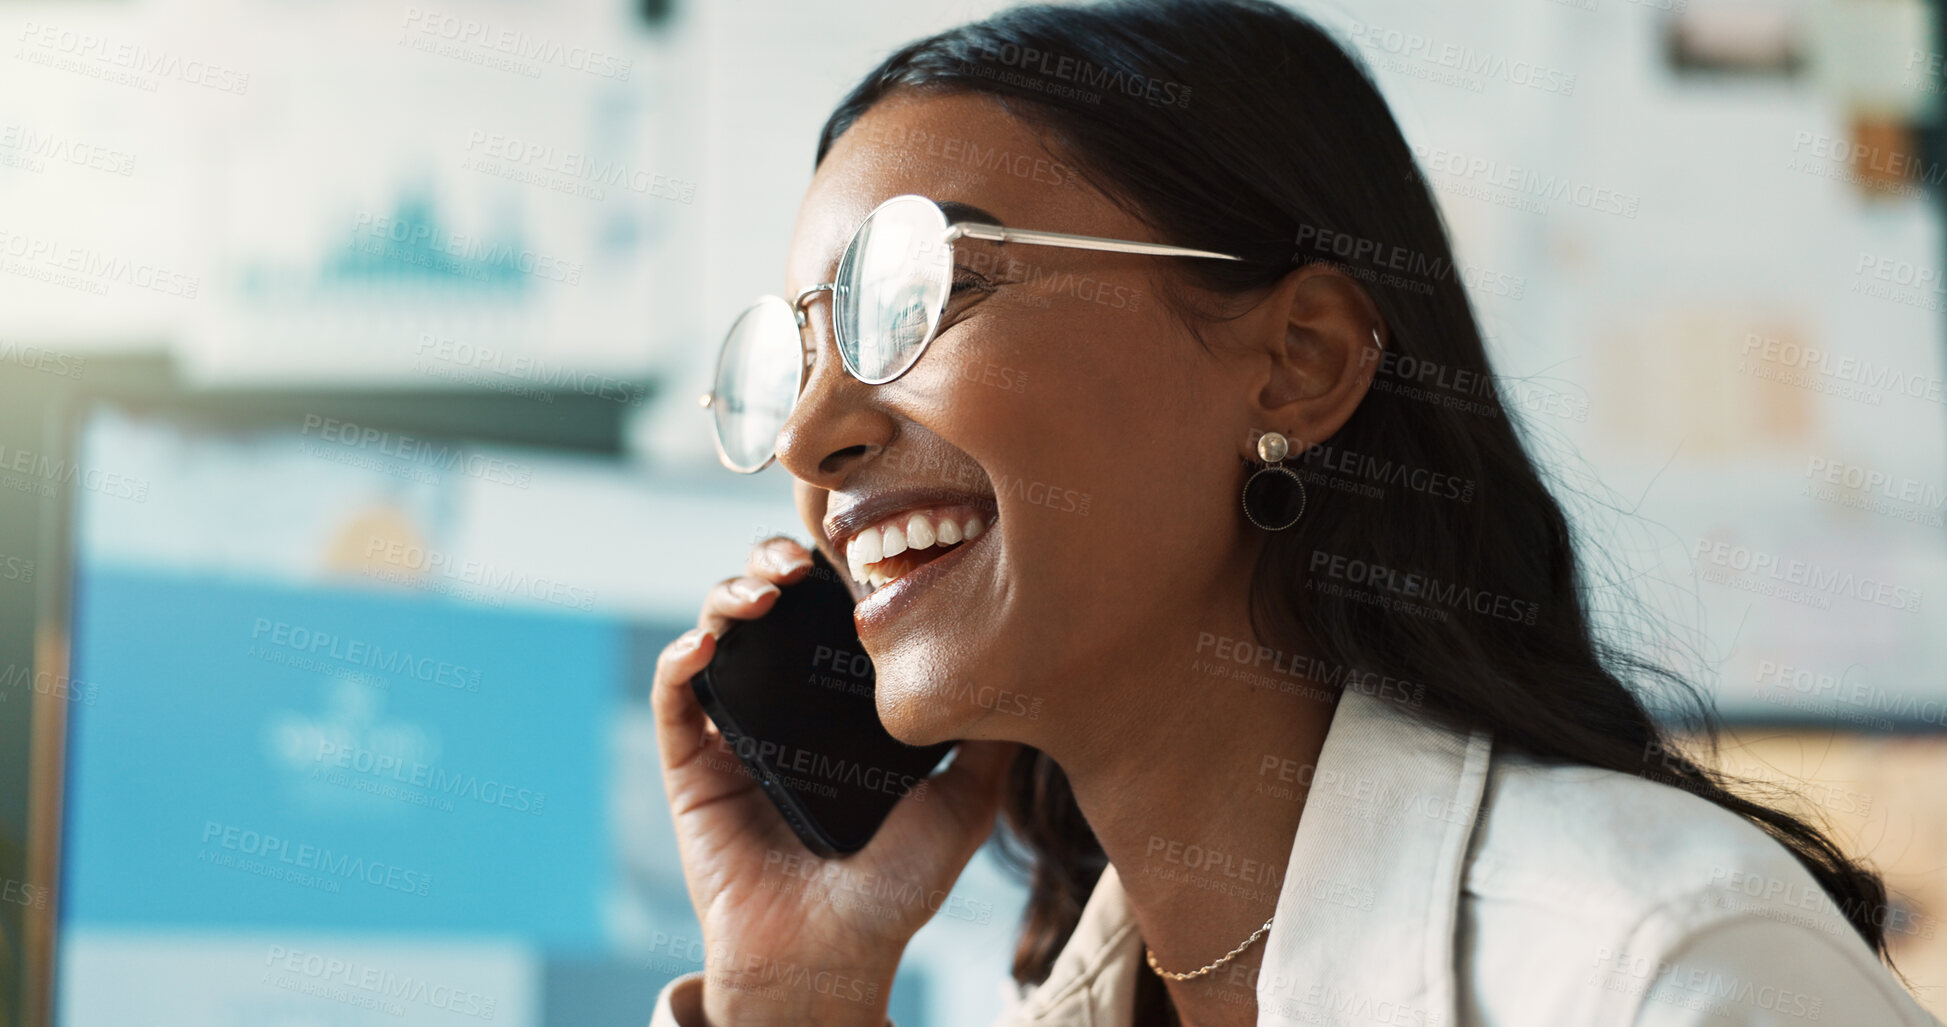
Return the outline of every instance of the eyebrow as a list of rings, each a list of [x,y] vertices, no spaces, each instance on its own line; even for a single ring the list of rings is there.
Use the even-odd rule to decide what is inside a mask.
[[[936,202],[950,224],[962,222],[974,222],[997,225],[1004,224],[997,216],[981,208],[958,201],[945,200]]]

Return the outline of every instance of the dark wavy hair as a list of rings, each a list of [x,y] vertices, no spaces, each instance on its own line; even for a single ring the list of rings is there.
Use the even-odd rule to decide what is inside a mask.
[[[1387,105],[1362,65],[1311,20],[1264,0],[1120,0],[1083,6],[1023,5],[896,50],[845,96],[822,128],[816,160],[870,107],[898,89],[983,94],[1045,131],[1080,175],[1170,243],[1236,254],[1242,262],[1172,260],[1163,295],[1169,310],[1191,328],[1221,313],[1198,309],[1200,299],[1240,297],[1276,284],[1300,264],[1322,259],[1363,280],[1391,335],[1367,396],[1328,446],[1311,446],[1299,463],[1312,482],[1328,481],[1318,465],[1334,451],[1395,468],[1432,469],[1479,486],[1470,503],[1432,489],[1388,488],[1375,497],[1315,488],[1310,511],[1295,529],[1269,534],[1251,584],[1252,625],[1268,644],[1309,637],[1318,659],[1419,684],[1419,713],[1460,729],[1487,728],[1497,744],[1547,762],[1615,769],[1683,788],[1749,820],[1795,854],[1873,950],[1887,962],[1884,883],[1810,822],[1736,792],[1760,789],[1710,767],[1717,721],[1709,702],[1681,675],[1595,628],[1592,573],[1578,563],[1571,524],[1539,473],[1495,379],[1435,201]],[[1002,851],[1029,879],[1030,896],[1012,967],[1017,982],[1043,982],[1107,861],[1060,768],[1043,753],[1025,748],[1009,773]],[[1300,586],[1318,553],[1512,598],[1522,616],[1421,617]],[[1461,404],[1429,400],[1411,378],[1416,366],[1485,384]],[[1680,730],[1706,748],[1694,757],[1679,751]],[[1662,694],[1656,717],[1639,694]],[[1404,261],[1409,274],[1377,274]]]

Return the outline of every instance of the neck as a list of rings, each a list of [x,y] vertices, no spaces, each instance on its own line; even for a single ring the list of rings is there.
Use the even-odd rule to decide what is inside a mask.
[[[1155,683],[1128,696],[1129,702],[1074,751],[1050,753],[1067,773],[1079,806],[1120,878],[1140,933],[1163,970],[1188,973],[1225,956],[1273,916],[1310,780],[1333,714],[1333,691],[1307,676],[1310,654],[1259,641],[1249,627],[1248,609],[1241,603],[1204,623],[1143,634],[1152,644],[1114,670],[1122,680]],[[1220,968],[1193,980],[1166,983],[1184,1025],[1254,1024],[1256,975],[1269,933]]]

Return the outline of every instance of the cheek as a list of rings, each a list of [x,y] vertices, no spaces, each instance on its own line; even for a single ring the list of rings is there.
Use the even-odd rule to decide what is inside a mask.
[[[794,501],[802,522],[806,527],[810,537],[814,542],[826,542],[823,527],[823,520],[827,512],[829,492],[793,478]]]
[[[1070,300],[1039,309],[1028,300],[999,312],[985,324],[976,344],[966,347],[963,375],[983,374],[990,387],[999,374],[1012,384],[1003,404],[989,387],[987,396],[962,395],[988,419],[987,424],[967,427],[1008,446],[1008,459],[1051,471],[1087,465],[1115,455],[1129,443],[1124,434],[1145,424],[1155,413],[1163,368],[1159,350],[1171,342],[1149,336],[1153,328],[1144,318]]]
[[[1123,500],[1174,487],[1185,475],[1209,470],[1194,466],[1212,422],[1212,402],[1204,398],[1207,370],[1185,360],[1180,350],[1195,343],[1172,335],[1146,317],[1097,315],[1052,320],[1053,332],[1033,338],[1033,352],[1019,354],[1035,381],[1028,410],[1013,428],[1019,450],[1053,481],[1072,489]]]
[[[1006,362],[1024,367],[1031,385],[1004,416],[992,398],[967,397],[992,414],[975,456],[991,475],[1005,515],[1013,514],[1017,530],[1010,548],[1024,558],[1026,568],[1059,568],[1079,581],[1094,576],[1094,585],[1141,571],[1144,551],[1221,543],[1229,453],[1210,438],[1213,400],[1205,398],[1208,370],[1181,352],[1197,346],[1143,317],[1093,313],[1063,317],[1060,305],[1011,334]]]
[[[1049,581],[1062,580],[1099,595],[1103,582],[1141,574],[1155,560],[1209,559],[1226,545],[1227,514],[1237,513],[1234,453],[1211,433],[1216,416],[1212,373],[1199,348],[1159,314],[1095,309],[1097,304],[1057,303],[1042,309],[1025,303],[984,311],[978,326],[940,338],[905,381],[909,414],[976,462],[997,495],[1008,531],[1012,573]]]

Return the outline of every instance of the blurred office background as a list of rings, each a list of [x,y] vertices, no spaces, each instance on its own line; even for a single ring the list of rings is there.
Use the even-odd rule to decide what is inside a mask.
[[[415,4],[128,1],[0,5],[0,919],[0,1023],[270,1025],[493,1022],[553,1027],[640,1024],[664,981],[700,965],[643,702],[655,654],[759,537],[802,531],[781,470],[745,478],[718,468],[701,408],[719,330],[756,294],[775,291],[818,128],[841,93],[891,47],[1000,5],[663,0]],[[1303,5],[1371,63],[1439,195],[1506,388],[1588,534],[1596,567],[1682,631],[1637,639],[1701,678],[1730,722],[1739,769],[1776,776],[1890,874],[1895,955],[1934,1012],[1947,1014],[1947,795],[1947,631],[1947,389],[1943,389],[1939,13],[1922,0],[1366,0]],[[1022,888],[985,852],[915,943],[893,996],[900,1025],[985,1025],[998,1010]],[[270,874],[301,865],[358,865],[364,873]]]

